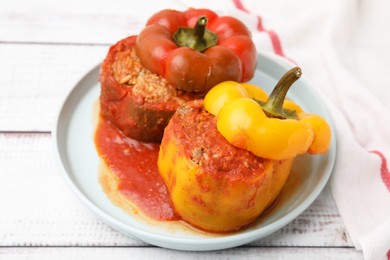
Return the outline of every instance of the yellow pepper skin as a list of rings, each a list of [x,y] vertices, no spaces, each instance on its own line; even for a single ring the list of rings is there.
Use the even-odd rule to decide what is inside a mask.
[[[290,173],[293,159],[279,161],[264,159],[262,168],[254,170],[249,170],[250,174],[246,175],[239,172],[227,173],[212,167],[195,163],[188,154],[188,150],[184,147],[182,138],[188,134],[178,135],[175,131],[178,116],[176,113],[166,128],[159,152],[158,165],[159,172],[166,185],[176,212],[187,222],[194,226],[204,230],[215,232],[225,232],[237,230],[255,220],[277,197],[284,185]],[[218,158],[222,164],[227,158]],[[233,164],[230,168],[237,168]]]
[[[213,87],[204,98],[204,104],[207,111],[216,116],[224,105],[228,102],[238,98],[246,97],[255,99],[263,101],[267,100],[268,96],[264,90],[255,85],[247,83],[239,83],[232,81],[225,81]]]
[[[206,109],[211,113],[215,115],[220,111],[227,101],[233,100],[237,98],[244,97],[250,97],[248,92],[240,83],[232,81],[225,81],[215,86],[205,97],[204,101],[207,105]]]
[[[284,108],[290,110],[296,111],[297,117],[302,123],[314,131],[314,138],[307,152],[311,154],[325,154],[330,146],[331,140],[331,129],[329,125],[324,118],[318,115],[310,114],[304,112],[300,106],[290,100],[284,100]]]
[[[319,115],[309,114],[305,113],[297,104],[289,100],[283,100],[287,91],[285,91],[283,99],[282,113],[289,111],[293,115],[293,119],[287,118],[277,118],[269,117],[264,109],[270,97],[260,88],[250,84],[240,84],[233,82],[224,82],[217,85],[209,91],[205,98],[205,107],[207,111],[218,117],[217,122],[217,127],[220,133],[233,145],[239,148],[246,149],[261,157],[277,160],[285,160],[307,152],[314,154],[326,153],[330,145],[331,137],[331,131],[329,126],[325,120]],[[218,100],[218,106],[213,105],[215,100]],[[230,94],[232,88],[235,94]]]
[[[275,118],[268,118],[263,111],[257,102],[250,98],[240,98],[232,101],[225,105],[218,115],[217,126],[218,131],[233,145],[239,148],[246,149],[252,152],[257,156],[276,160],[283,160],[292,158],[307,151],[311,144],[314,137],[313,131],[299,121],[288,119],[282,120]]]
[[[303,113],[299,115],[300,121],[305,125],[313,130],[314,134],[314,138],[307,152],[311,154],[325,154],[330,146],[331,140],[331,131],[330,127],[324,118],[315,115]]]

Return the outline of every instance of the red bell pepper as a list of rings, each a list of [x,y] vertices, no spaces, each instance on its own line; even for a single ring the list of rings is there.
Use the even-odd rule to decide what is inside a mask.
[[[172,10],[164,10],[157,13],[148,20],[146,26],[137,37],[135,49],[142,65],[151,71],[166,78],[170,84],[179,89],[194,92],[206,92],[215,85],[221,82],[229,80],[244,82],[249,80],[253,77],[256,66],[257,58],[256,49],[252,41],[250,31],[242,22],[235,18],[228,16],[220,16],[208,9],[191,9],[183,12]]]

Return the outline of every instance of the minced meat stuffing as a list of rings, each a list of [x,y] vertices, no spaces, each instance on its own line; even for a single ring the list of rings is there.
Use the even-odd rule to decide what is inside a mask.
[[[202,100],[187,103],[178,108],[176,115],[172,119],[175,125],[173,133],[180,141],[184,147],[183,151],[188,151],[187,157],[190,157],[193,162],[211,172],[220,173],[236,173],[239,175],[250,175],[254,172],[258,172],[259,170],[264,168],[264,159],[256,156],[247,150],[237,148],[231,145],[218,131],[216,127],[216,117],[204,110]]]
[[[112,72],[117,82],[131,86],[131,88],[133,95],[143,97],[146,101],[156,103],[161,102],[165,102],[180,95],[181,91],[176,89],[168,83],[166,79],[150,71],[142,66],[139,59],[136,54],[134,48],[121,51],[116,53],[115,59],[111,66]]]

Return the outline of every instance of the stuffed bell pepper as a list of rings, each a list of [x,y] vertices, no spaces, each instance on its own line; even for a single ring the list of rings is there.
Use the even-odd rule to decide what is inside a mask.
[[[152,142],[157,142],[161,141],[164,129],[173,114],[180,105],[188,101],[202,98],[211,87],[223,81],[230,80],[242,82],[251,79],[254,74],[256,63],[256,51],[249,31],[243,23],[233,17],[225,16],[220,16],[208,9],[191,9],[182,12],[173,10],[164,10],[153,15],[148,21],[144,29],[137,35],[128,37],[120,41],[111,47],[101,67],[100,76],[101,90],[100,101],[101,115],[109,120],[127,136],[141,141]]]
[[[326,152],[330,144],[331,132],[327,122],[320,116],[306,113],[295,103],[285,99],[288,89],[301,75],[300,68],[293,68],[282,77],[269,97],[261,88],[250,84],[230,81],[221,83],[210,90],[203,101],[192,101],[180,107],[174,115],[166,128],[160,149],[158,164],[159,171],[168,188],[174,208],[184,220],[195,226],[209,231],[220,232],[236,230],[252,222],[275,200],[282,189],[289,175],[294,158],[298,155],[307,152],[315,154]]]

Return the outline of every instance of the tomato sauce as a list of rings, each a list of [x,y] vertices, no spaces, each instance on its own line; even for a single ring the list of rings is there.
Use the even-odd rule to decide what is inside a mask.
[[[138,209],[146,215],[157,220],[177,220],[181,218],[176,213],[171,203],[168,191],[166,186],[158,172],[157,163],[159,148],[158,144],[143,143],[126,137],[107,120],[100,118],[95,134],[95,145],[101,158],[119,179],[118,191],[132,202],[133,202]]]

